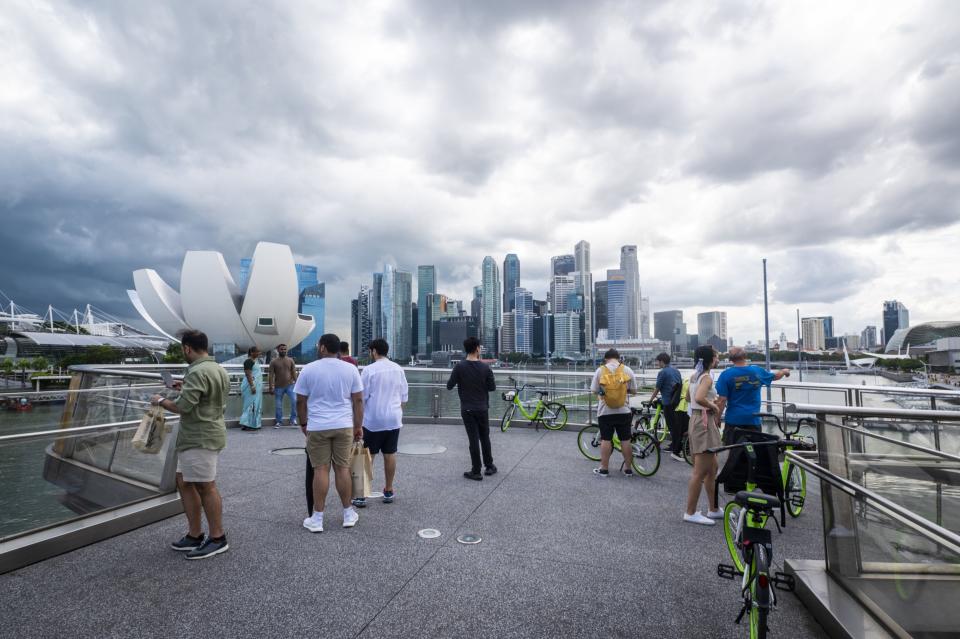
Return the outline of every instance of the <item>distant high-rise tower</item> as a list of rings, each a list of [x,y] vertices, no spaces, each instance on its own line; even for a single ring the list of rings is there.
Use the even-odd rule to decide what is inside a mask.
[[[551,275],[567,275],[576,270],[576,263],[574,255],[559,255],[551,258]]]
[[[550,283],[549,294],[550,292],[551,312],[555,314],[568,311],[571,294],[576,293],[575,279],[570,275],[554,275]]]
[[[474,286],[473,291],[474,295],[470,305],[470,315],[476,319],[476,326],[480,326],[481,321],[482,303],[482,293],[483,289],[482,286]]]
[[[494,355],[498,353],[498,336],[501,318],[501,284],[497,264],[491,256],[487,256],[483,259],[482,266],[481,341],[487,352]]]
[[[374,273],[372,277],[372,285],[370,291],[370,301],[371,333],[374,338],[380,338],[384,337],[384,329],[382,319],[382,285],[383,273]]]
[[[823,317],[810,317],[801,319],[802,348],[806,351],[817,351],[824,350],[826,346],[825,323]]]
[[[627,340],[630,336],[628,330],[628,321],[629,313],[627,295],[627,284],[625,275],[622,270],[607,270],[607,334],[609,340]]]
[[[715,311],[713,312],[700,313],[697,315],[698,331],[698,345],[712,344],[719,352],[724,352],[728,349],[727,332],[727,313]]]
[[[383,328],[383,337],[389,344],[391,358],[398,360],[408,360],[411,354],[412,328],[412,273],[399,271],[390,265],[386,265],[383,273],[381,287],[381,321]]]
[[[595,313],[594,324],[595,336],[600,329],[608,330],[608,302],[607,304],[608,294],[607,281],[603,280],[595,283],[594,290],[594,305]]]
[[[515,299],[514,298],[514,291],[520,284],[520,264],[518,255],[511,253],[506,255],[503,265],[503,301],[502,308],[505,313],[514,310]]]
[[[583,301],[584,344],[587,352],[590,352],[594,339],[595,332],[594,325],[594,302],[593,297],[594,289],[591,268],[590,243],[584,240],[575,244],[575,272],[579,274],[575,282],[577,293],[582,295]]]
[[[635,338],[641,337],[641,295],[639,279],[639,271],[636,245],[626,245],[621,247],[620,266],[624,278],[626,289],[626,317],[628,337]]]
[[[427,306],[427,296],[436,293],[436,270],[434,265],[419,265],[417,272],[417,301],[418,315],[417,338],[417,350],[419,354],[429,355],[432,351],[432,328],[423,320]]]
[[[866,350],[876,348],[879,344],[877,333],[877,326],[868,326],[861,332],[860,341],[860,348]]]
[[[646,338],[651,338],[650,323],[650,301],[648,297],[641,297],[640,312],[641,337]]]
[[[513,313],[514,319],[515,352],[531,355],[533,351],[533,336],[535,317],[534,302],[532,293],[521,287],[515,289],[515,301]]]
[[[353,356],[358,357],[366,354],[367,345],[373,338],[370,310],[370,288],[361,284],[357,299],[353,300],[352,306],[351,347]]]
[[[893,336],[896,330],[909,327],[909,311],[902,303],[896,300],[883,301],[883,338],[884,344],[888,343]]]
[[[673,352],[678,353],[685,356],[689,350],[687,339],[686,325],[683,319],[683,314],[682,310],[671,310],[654,313],[654,337],[659,340],[671,342]]]

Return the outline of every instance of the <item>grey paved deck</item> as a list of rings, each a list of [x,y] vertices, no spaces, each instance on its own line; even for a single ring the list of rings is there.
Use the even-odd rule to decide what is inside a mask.
[[[447,446],[447,452],[429,456],[400,456],[395,504],[372,503],[353,530],[340,528],[339,508],[330,497],[325,533],[314,535],[303,529],[302,458],[269,455],[271,447],[302,445],[302,436],[294,428],[250,434],[232,430],[221,463],[220,480],[231,552],[209,560],[190,563],[167,547],[186,530],[182,515],[0,577],[0,635],[7,637],[572,637],[744,637],[748,628],[732,624],[738,608],[738,584],[715,577],[716,563],[726,560],[721,527],[703,528],[680,521],[689,467],[666,458],[656,477],[597,479],[590,472],[593,465],[576,451],[575,433],[520,430],[492,434],[499,475],[474,483],[460,477],[468,460],[462,428],[438,425],[408,425],[400,442],[427,441]],[[815,499],[808,512],[775,537],[775,558],[822,559],[821,519]],[[824,632],[793,594],[782,593],[771,626],[773,637],[825,637]],[[464,531],[478,532],[485,541],[473,547],[456,543],[455,536]],[[436,540],[420,540],[415,533],[422,527],[437,527],[444,535]],[[378,465],[374,489],[383,487]]]

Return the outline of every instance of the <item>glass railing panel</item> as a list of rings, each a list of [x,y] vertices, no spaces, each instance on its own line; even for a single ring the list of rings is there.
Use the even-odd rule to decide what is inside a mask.
[[[86,433],[60,433],[41,435],[32,438],[14,437],[0,438],[0,505],[0,541],[34,530],[68,522],[81,517],[172,492],[175,488],[172,450],[176,435],[176,423],[171,424],[162,449],[156,454],[147,454],[134,449],[130,443],[138,425],[132,423],[108,432]]]

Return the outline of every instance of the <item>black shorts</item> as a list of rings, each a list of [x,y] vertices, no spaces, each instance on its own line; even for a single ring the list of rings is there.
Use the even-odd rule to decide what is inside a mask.
[[[373,456],[379,453],[388,454],[394,454],[397,452],[400,429],[396,429],[383,431],[371,431],[364,427],[363,434],[364,447],[368,449]]]
[[[630,440],[631,435],[631,428],[632,414],[629,413],[598,416],[599,429],[602,441],[611,441],[615,431],[620,441]]]

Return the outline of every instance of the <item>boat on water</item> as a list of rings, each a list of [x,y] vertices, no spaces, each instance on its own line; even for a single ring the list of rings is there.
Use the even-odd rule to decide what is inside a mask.
[[[9,411],[22,412],[33,411],[33,404],[27,397],[21,397],[19,398],[9,398],[2,400],[4,408]]]

